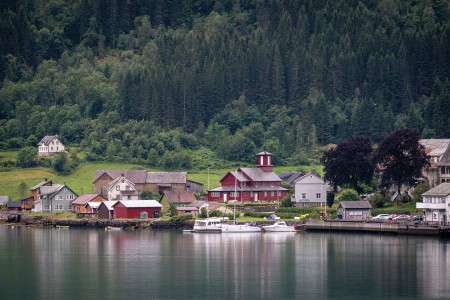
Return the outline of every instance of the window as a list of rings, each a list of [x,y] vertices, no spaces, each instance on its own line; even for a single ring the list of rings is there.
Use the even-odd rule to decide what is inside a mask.
[[[116,187],[116,191],[120,191],[120,186],[117,185]]]
[[[214,197],[220,197],[220,192],[211,192],[211,196]]]
[[[278,191],[278,196],[281,196],[281,191]]]
[[[58,195],[57,198],[57,200],[63,200],[64,198],[64,196],[62,195]]]
[[[124,183],[124,178],[122,178],[121,181],[121,183]]]
[[[68,205],[68,210],[72,210],[72,205]]]
[[[239,192],[231,192],[230,195],[230,197],[239,197]]]
[[[302,193],[302,197],[301,195],[302,199],[306,199],[306,193]]]
[[[45,204],[44,206],[43,204],[43,210],[49,210],[50,209],[50,205],[49,204]]]
[[[131,200],[131,195],[128,195],[127,198],[129,200]]]
[[[130,190],[130,186],[127,185],[125,188],[128,192]]]
[[[271,196],[274,197],[275,195],[275,191],[271,191]]]
[[[316,198],[319,199],[321,198],[321,193],[316,193]]]
[[[54,205],[54,210],[63,210],[63,205],[61,204],[58,204]]]
[[[267,197],[267,192],[265,190],[264,194],[264,197]]]

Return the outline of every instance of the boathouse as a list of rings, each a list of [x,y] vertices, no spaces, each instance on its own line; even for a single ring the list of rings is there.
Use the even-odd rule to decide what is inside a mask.
[[[370,209],[372,208],[370,202],[363,200],[365,201],[342,201],[338,204],[337,211],[338,219],[347,220],[365,220],[371,217]]]
[[[148,218],[159,218],[161,209],[162,209],[162,205],[158,201],[154,200],[121,200],[116,203],[112,206],[114,210],[113,214],[115,219],[138,219],[141,217],[141,213],[145,212],[148,214]]]

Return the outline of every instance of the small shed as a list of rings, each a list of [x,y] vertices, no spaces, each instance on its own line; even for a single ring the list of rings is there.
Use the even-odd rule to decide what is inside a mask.
[[[136,219],[140,218],[142,212],[146,212],[149,218],[159,218],[162,206],[158,201],[154,200],[121,200],[112,206],[114,209],[114,219]]]
[[[14,202],[9,202],[6,204],[8,212],[9,211],[20,211],[22,210],[21,205],[21,203],[20,202],[12,201]]]
[[[338,204],[337,211],[338,219],[349,220],[363,220],[368,219],[371,215],[370,211],[372,207],[370,203],[364,200],[365,201],[342,201]]]
[[[97,210],[97,215],[98,219],[113,219],[114,215],[113,214],[114,210],[113,205],[117,203],[119,201],[105,201],[101,202]]]

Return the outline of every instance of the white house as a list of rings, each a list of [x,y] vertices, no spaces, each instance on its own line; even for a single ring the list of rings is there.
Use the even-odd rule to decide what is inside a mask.
[[[108,189],[108,200],[139,200],[139,193],[135,186],[135,184],[123,176],[118,177],[109,184]]]
[[[324,206],[326,205],[326,194],[329,187],[327,183],[320,177],[316,175],[314,171],[313,171],[294,181],[295,187],[295,197],[292,201],[296,207]]]
[[[65,152],[65,148],[64,146],[58,138],[56,134],[55,136],[45,136],[38,144],[38,156],[48,156],[61,152]]]
[[[416,202],[416,209],[422,209],[425,217],[425,221],[437,223],[442,224],[448,224],[450,217],[450,182],[446,182],[440,184],[437,186],[422,194],[422,198],[423,202]]]

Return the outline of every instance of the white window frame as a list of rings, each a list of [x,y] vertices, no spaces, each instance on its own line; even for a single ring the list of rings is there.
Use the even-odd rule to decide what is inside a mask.
[[[60,211],[64,209],[64,206],[61,204],[55,204],[54,207],[55,212],[56,211]]]
[[[211,197],[220,197],[220,192],[211,192]]]
[[[321,193],[316,193],[316,198],[319,199],[321,198]]]

